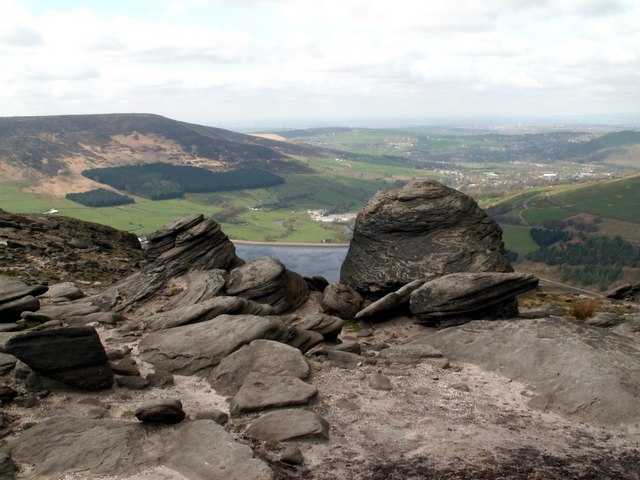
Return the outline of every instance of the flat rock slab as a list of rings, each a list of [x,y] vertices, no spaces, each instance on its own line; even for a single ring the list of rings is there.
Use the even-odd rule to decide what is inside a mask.
[[[50,285],[47,292],[42,295],[43,297],[54,298],[65,298],[68,300],[75,300],[84,297],[84,294],[76,284],[72,282],[63,282],[51,285]]]
[[[397,345],[381,350],[378,357],[380,362],[390,364],[394,363],[399,364],[415,365],[426,359],[433,358],[442,358],[443,356],[442,352],[430,345],[426,344],[404,344],[400,345]]]
[[[73,302],[75,303],[70,303],[58,305],[46,305],[42,307],[39,313],[46,315],[52,319],[59,320],[64,320],[70,317],[83,316],[101,311],[99,307],[95,306],[88,302]]]
[[[374,319],[381,319],[385,318],[404,305],[408,306],[410,299],[411,293],[426,282],[419,279],[413,281],[394,292],[389,293],[383,297],[357,312],[354,318],[357,319],[368,317]]]
[[[35,465],[29,476],[35,479],[51,479],[76,474],[84,476],[131,476],[161,465],[171,469],[189,480],[242,480],[247,479],[264,480],[273,479],[273,473],[263,461],[254,458],[250,448],[235,442],[232,436],[221,426],[210,420],[201,420],[182,423],[173,426],[147,427],[137,422],[95,419],[67,418],[53,418],[37,424],[12,441],[8,447],[15,462],[19,465],[26,464]]]
[[[234,395],[242,385],[250,372],[258,372],[270,375],[285,375],[303,379],[309,377],[310,369],[308,363],[299,349],[290,346],[279,342],[268,340],[254,340],[248,345],[242,347],[222,360],[212,375],[209,380],[218,393],[225,395]]]
[[[144,337],[139,344],[139,350],[144,360],[153,364],[156,369],[184,375],[191,375],[199,372],[206,373],[219,364],[223,358],[256,339],[282,340],[288,336],[288,330],[282,321],[274,317],[262,317],[251,315],[221,315],[211,320],[152,333]]]
[[[113,377],[104,348],[95,329],[91,327],[65,327],[47,330],[27,332],[14,336],[7,341],[4,347],[5,352],[10,353],[32,368],[37,373],[72,387],[91,390],[110,388],[113,381]]]
[[[429,344],[442,351],[451,361],[472,363],[526,384],[536,395],[529,401],[532,406],[589,422],[607,425],[627,424],[640,422],[640,410],[637,405],[640,394],[640,346],[631,339],[594,327],[582,326],[558,318],[532,320],[474,321],[464,325],[417,337],[410,344]]]
[[[462,316],[484,311],[491,307],[513,300],[516,295],[536,288],[538,284],[538,279],[532,275],[517,273],[485,272],[477,273],[465,272],[446,275],[430,281],[413,291],[410,298],[410,308],[421,323],[438,323],[439,320],[447,317]]]
[[[39,310],[40,306],[40,301],[35,297],[31,295],[27,295],[20,298],[0,304],[0,323],[10,323],[21,318],[21,314],[24,312],[33,312]]]
[[[318,392],[316,388],[295,377],[278,375],[268,375],[257,372],[250,372],[230,405],[230,413],[235,414],[257,411],[272,408],[286,407],[306,404],[313,398],[317,396]]]
[[[48,286],[40,285],[30,286],[24,282],[16,278],[4,275],[0,275],[0,304],[16,300],[25,296],[36,296],[44,294],[48,290]]]
[[[329,424],[321,417],[314,412],[303,409],[286,409],[270,412],[263,415],[252,421],[250,425],[243,434],[249,438],[262,441],[284,441],[305,438],[318,438],[327,439],[329,435]]]

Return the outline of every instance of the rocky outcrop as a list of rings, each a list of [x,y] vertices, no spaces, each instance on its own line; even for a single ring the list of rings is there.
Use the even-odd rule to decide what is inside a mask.
[[[628,284],[622,285],[613,289],[606,293],[607,298],[629,301],[640,303],[640,282],[635,284]]]
[[[140,244],[136,235],[109,227],[62,216],[36,215],[14,215],[0,210],[0,267],[30,284],[55,284],[62,278],[76,283],[83,282],[83,288],[92,293],[117,280],[139,269],[143,258]]]
[[[421,181],[411,183],[399,189],[376,194],[358,215],[352,241],[341,270],[340,282],[354,288],[363,294],[379,298],[417,279],[429,280],[446,274],[458,272],[511,272],[512,268],[507,258],[501,235],[501,228],[481,210],[473,199],[459,192],[434,181]]]
[[[68,386],[86,390],[97,390],[110,388],[113,382],[113,375],[103,346],[94,327],[67,327],[33,332],[27,332],[10,338],[4,346],[4,350],[18,358],[32,369],[35,373],[62,383]]]
[[[136,308],[158,295],[169,280],[180,276],[191,270],[227,270],[243,263],[236,255],[234,245],[221,230],[219,225],[211,218],[205,219],[202,214],[194,214],[175,220],[148,237],[148,243],[145,253],[150,263],[141,270],[114,284],[101,293],[88,299],[93,304],[104,310],[109,309],[119,312]],[[203,295],[211,295],[212,286],[211,282],[205,287],[198,285],[195,290]]]
[[[473,318],[511,318],[518,315],[517,304],[514,296],[536,288],[538,284],[538,279],[532,275],[516,273],[454,273],[427,282],[410,294],[410,308],[418,322],[434,326],[462,323]]]

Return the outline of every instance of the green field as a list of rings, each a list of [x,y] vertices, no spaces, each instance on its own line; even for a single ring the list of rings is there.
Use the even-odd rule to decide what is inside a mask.
[[[509,225],[501,225],[503,232],[503,238],[506,248],[516,252],[521,256],[538,249],[539,247],[531,237],[529,231],[529,227]]]

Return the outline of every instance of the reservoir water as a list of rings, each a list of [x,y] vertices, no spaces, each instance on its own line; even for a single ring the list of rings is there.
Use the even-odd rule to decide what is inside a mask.
[[[336,282],[339,278],[341,266],[349,247],[331,247],[295,246],[275,245],[271,246],[257,245],[235,244],[237,255],[244,260],[249,261],[266,256],[277,258],[290,270],[305,276],[321,275],[331,283]]]

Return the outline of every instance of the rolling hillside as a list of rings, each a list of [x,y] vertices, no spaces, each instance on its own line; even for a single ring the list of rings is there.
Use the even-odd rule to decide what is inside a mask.
[[[165,162],[182,165],[206,166],[213,169],[250,168],[258,166],[263,169],[279,173],[310,173],[309,168],[292,157],[297,156],[323,156],[319,149],[245,135],[221,129],[191,124],[149,114],[108,114],[37,117],[10,117],[0,118],[0,174],[10,179],[49,179],[60,176],[60,182],[70,181],[84,169],[140,163]]]

